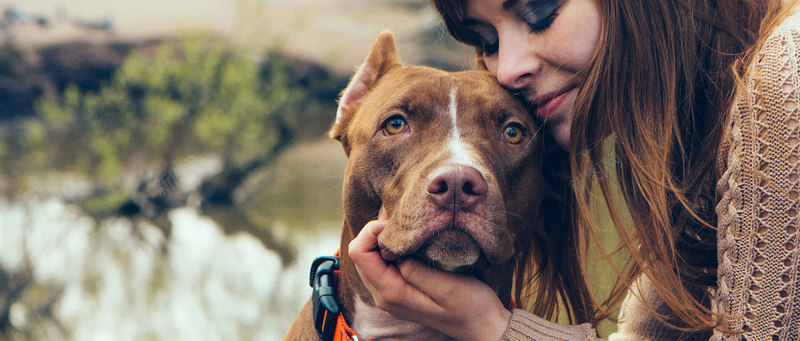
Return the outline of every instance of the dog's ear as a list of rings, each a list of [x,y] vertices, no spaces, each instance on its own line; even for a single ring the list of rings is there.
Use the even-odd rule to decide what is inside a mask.
[[[399,58],[391,31],[383,31],[378,36],[369,54],[341,95],[338,104],[336,120],[329,134],[330,137],[344,142],[344,136],[346,128],[356,112],[361,101],[368,91],[370,91],[377,81],[390,70],[403,65],[399,62]]]

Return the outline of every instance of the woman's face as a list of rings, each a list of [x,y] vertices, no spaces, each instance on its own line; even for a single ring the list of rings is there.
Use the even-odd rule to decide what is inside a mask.
[[[583,84],[601,32],[601,17],[597,0],[469,0],[465,24],[479,36],[483,45],[486,66],[497,78],[499,82],[528,101],[534,108],[533,113],[541,119],[563,147],[568,147],[572,112],[578,88]]]

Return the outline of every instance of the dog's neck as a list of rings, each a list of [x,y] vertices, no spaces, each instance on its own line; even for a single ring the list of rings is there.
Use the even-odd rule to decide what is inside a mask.
[[[416,323],[392,318],[384,311],[377,307],[371,294],[364,284],[347,253],[348,247],[358,229],[352,229],[345,220],[342,236],[340,258],[341,273],[340,271],[339,299],[342,311],[350,326],[359,336],[363,340],[451,340],[453,339],[429,327]],[[477,276],[494,289],[503,304],[508,308],[511,297],[511,293],[513,270],[513,262],[492,266],[491,274],[481,273]]]
[[[453,340],[453,339],[431,328],[412,322],[392,318],[384,311],[377,307],[368,304],[360,297],[355,297],[355,310],[353,313],[353,324],[350,326],[359,334],[361,339],[368,340],[447,340]]]

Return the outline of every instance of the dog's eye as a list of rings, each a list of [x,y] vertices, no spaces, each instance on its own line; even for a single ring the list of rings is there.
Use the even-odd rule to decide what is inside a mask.
[[[384,130],[387,134],[391,135],[395,135],[400,133],[406,130],[407,125],[406,121],[402,118],[398,117],[394,117],[389,119],[384,126]]]
[[[507,126],[506,127],[503,132],[503,139],[509,143],[514,144],[520,143],[522,140],[524,135],[522,127],[515,123]]]

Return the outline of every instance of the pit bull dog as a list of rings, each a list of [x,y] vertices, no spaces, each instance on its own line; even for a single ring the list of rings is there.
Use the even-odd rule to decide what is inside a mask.
[[[378,37],[367,58],[342,94],[330,136],[340,141],[348,158],[343,190],[344,220],[338,263],[335,258],[318,260],[312,268],[311,284],[315,287],[315,297],[307,303],[287,334],[284,340],[312,340],[327,339],[364,340],[389,338],[415,340],[445,340],[446,336],[422,325],[392,319],[377,307],[348,256],[348,245],[368,221],[374,220],[382,204],[391,218],[378,238],[384,258],[415,257],[438,269],[469,274],[487,283],[507,307],[510,303],[513,273],[516,262],[515,254],[530,244],[532,226],[541,202],[538,192],[543,183],[541,172],[542,145],[538,127],[521,103],[500,86],[488,71],[447,72],[422,66],[405,66],[400,62],[391,33],[383,32]],[[334,267],[341,267],[338,274],[331,273]]]

